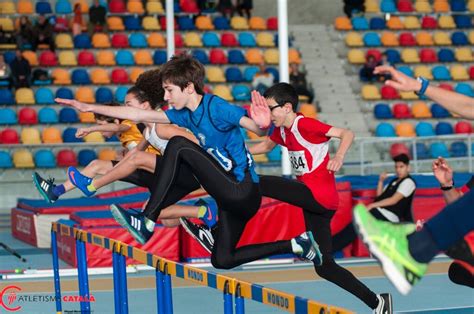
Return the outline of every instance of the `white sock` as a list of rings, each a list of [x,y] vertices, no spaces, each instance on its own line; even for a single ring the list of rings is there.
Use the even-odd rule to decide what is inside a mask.
[[[303,248],[298,244],[294,238],[292,239],[291,240],[291,244],[293,253],[298,254],[299,254],[303,253]]]
[[[148,231],[153,232],[154,230],[155,222],[154,222],[151,220],[145,217],[144,219],[145,223],[145,225]]]

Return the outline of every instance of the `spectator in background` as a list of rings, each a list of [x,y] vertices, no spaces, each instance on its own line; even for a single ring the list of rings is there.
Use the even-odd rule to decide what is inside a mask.
[[[0,54],[0,80],[2,83],[7,82],[9,87],[11,84],[11,71],[10,67],[5,61],[3,54]]]
[[[251,11],[253,8],[253,1],[251,0],[238,0],[237,8],[238,12],[238,14],[241,16],[243,16],[244,12],[246,16],[249,20],[251,17]]]
[[[365,12],[365,9],[364,0],[344,0],[344,7],[343,9],[348,18],[351,18],[353,14],[359,14]]]
[[[27,59],[23,57],[21,52],[18,48],[16,51],[16,55],[15,59],[11,62],[10,67],[11,69],[13,86],[16,88],[25,87],[29,87],[31,78],[31,67]]]
[[[392,66],[392,65],[388,59],[388,57],[386,53],[382,53],[381,60],[379,61],[377,66]],[[389,80],[391,77],[392,76],[388,73],[378,73],[380,74],[376,74],[376,76],[380,82],[384,82],[385,80]]]
[[[99,0],[94,0],[94,2],[92,6],[90,6],[89,11],[89,19],[88,30],[91,36],[94,32],[107,31],[106,16],[106,9],[104,6],[100,5]]]
[[[220,0],[218,5],[217,8],[220,13],[225,17],[229,18],[229,19],[234,16],[235,11],[235,7],[232,1],[233,0]]]
[[[0,44],[14,44],[15,42],[15,40],[12,33],[4,31],[2,26],[0,24]]]
[[[53,27],[49,21],[44,15],[40,15],[35,30],[35,34],[33,46],[33,51],[36,51],[37,47],[41,44],[45,44],[49,46],[50,50],[53,51],[55,50],[55,45],[53,35]]]
[[[17,45],[19,49],[23,49],[25,45],[29,45],[32,47],[34,42],[35,36],[32,23],[31,22],[28,17],[29,16],[22,16],[20,19],[20,23],[18,31],[16,35]]]
[[[256,90],[261,94],[262,94],[270,87],[274,84],[274,75],[266,71],[265,64],[263,63],[259,65],[259,72],[258,72],[254,75],[252,83],[252,87]]]
[[[375,68],[379,65],[379,63],[373,55],[369,55],[366,62],[362,68],[361,69],[359,73],[360,80],[366,82],[370,82],[374,81],[377,77],[373,72]]]
[[[72,30],[73,36],[76,36],[82,33],[82,22],[83,24],[82,16],[82,12],[80,3],[76,3],[74,6],[74,15],[73,19]]]
[[[294,63],[290,64],[290,74],[289,78],[290,80],[290,84],[295,88],[298,95],[302,95],[308,97],[308,103],[312,103],[314,98],[314,93],[310,91],[306,79],[306,75],[305,73],[300,71],[299,68],[298,64]]]

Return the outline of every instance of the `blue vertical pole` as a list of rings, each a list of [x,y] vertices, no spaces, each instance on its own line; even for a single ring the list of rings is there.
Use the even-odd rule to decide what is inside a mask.
[[[85,300],[86,301],[80,303],[83,303],[85,312],[90,314],[90,298],[88,280],[87,260],[86,247],[86,243],[83,241],[79,240],[79,244],[81,248],[80,252],[81,256],[81,260],[84,261],[79,265],[77,266],[81,268],[81,273],[83,290],[81,295]]]
[[[75,240],[76,248],[76,258],[78,275],[78,279],[79,295],[82,296],[84,295],[83,277],[82,273],[82,269],[81,265],[85,262],[81,259],[83,259],[83,255],[81,253],[82,248],[80,244],[80,240],[76,238]],[[80,306],[81,312],[82,314],[85,310],[83,302],[80,302]]]
[[[114,295],[114,303],[115,313],[117,314],[121,314],[120,297],[120,292],[119,294],[120,288],[119,276],[118,261],[118,253],[116,253],[116,249],[114,244],[112,253],[113,263],[113,275]]]
[[[126,266],[126,262],[125,255],[124,257],[120,251],[118,258],[119,262],[119,267],[120,273],[119,271],[120,292],[120,298],[121,304],[122,314],[128,314],[128,300],[127,281]]]
[[[51,233],[52,256],[53,260],[53,267],[54,279],[55,293],[56,311],[58,313],[62,313],[61,295],[60,277],[59,274],[58,252],[57,247],[57,240],[56,235],[57,235],[56,231],[52,230]]]
[[[164,294],[166,314],[172,314],[173,312],[172,292],[172,288],[171,277],[168,273],[168,267],[166,263],[164,266]]]
[[[159,260],[156,266],[156,284],[157,302],[157,306],[158,314],[165,314],[165,310],[164,289],[164,281],[163,274],[160,269],[160,262]]]
[[[237,284],[236,288],[235,297],[235,313],[238,314],[245,314],[245,306],[244,299],[241,295],[241,288],[240,284]]]
[[[223,297],[224,299],[224,313],[227,314],[232,314],[233,312],[232,295],[229,290],[229,283],[230,282],[226,281],[224,287]]]

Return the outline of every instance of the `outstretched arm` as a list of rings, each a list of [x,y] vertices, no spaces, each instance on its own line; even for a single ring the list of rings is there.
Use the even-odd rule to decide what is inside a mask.
[[[249,152],[253,155],[264,154],[271,151],[276,145],[276,143],[272,141],[269,137],[266,137],[265,140],[257,144],[253,145],[250,147],[249,148]]]
[[[79,138],[83,137],[93,132],[110,132],[119,133],[127,131],[130,127],[126,125],[122,124],[109,123],[101,125],[96,125],[85,128],[79,128],[76,133],[76,137]]]
[[[60,98],[56,98],[55,101],[59,104],[65,106],[69,106],[74,108],[82,112],[92,112],[104,115],[121,119],[127,119],[136,122],[165,123],[165,124],[170,123],[169,119],[165,113],[161,111],[147,110],[132,107],[118,106],[109,106],[90,104],[83,103],[76,100],[64,99]]]

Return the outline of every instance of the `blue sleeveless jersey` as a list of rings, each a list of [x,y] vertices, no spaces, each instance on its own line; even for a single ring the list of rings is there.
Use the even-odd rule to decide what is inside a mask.
[[[196,110],[193,112],[186,107],[180,110],[170,109],[165,112],[171,123],[189,129],[196,137],[199,141],[201,147],[215,159],[227,172],[231,171],[239,182],[243,180],[246,170],[251,174],[253,182],[258,182],[258,177],[254,169],[254,161],[245,144],[244,139],[240,131],[240,126],[239,122],[242,117],[246,115],[245,109],[231,104],[217,96],[209,94],[205,94]]]

